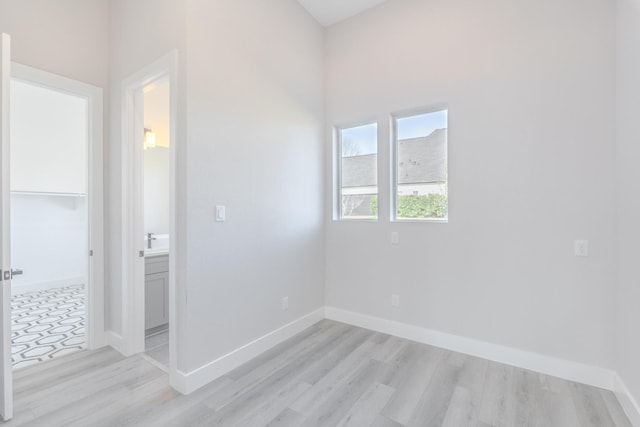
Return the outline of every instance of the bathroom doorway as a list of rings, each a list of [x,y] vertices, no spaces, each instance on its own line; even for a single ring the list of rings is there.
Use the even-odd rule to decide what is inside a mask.
[[[143,88],[143,104],[144,108],[143,119],[144,126],[143,141],[143,197],[145,253],[144,299],[145,307],[145,354],[168,372],[169,358],[169,279],[170,217],[170,87],[168,75],[151,83]]]
[[[176,351],[177,334],[176,321],[178,298],[177,274],[179,235],[177,235],[176,202],[177,173],[176,115],[177,107],[176,52],[172,52],[124,80],[122,104],[122,261],[122,336],[111,335],[111,345],[125,355],[139,354],[169,373],[171,385],[178,389],[181,377],[177,370]]]
[[[13,268],[11,285],[12,327],[12,366],[18,369],[88,348],[104,346],[104,305],[102,271],[102,89],[18,64],[12,64],[10,112],[10,240]]]

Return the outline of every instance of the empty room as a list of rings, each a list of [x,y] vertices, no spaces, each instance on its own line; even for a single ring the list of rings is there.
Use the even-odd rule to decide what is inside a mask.
[[[640,0],[477,1],[471,0],[0,0],[0,160],[1,292],[0,329],[0,416],[6,426],[640,426],[640,223],[640,133]],[[78,114],[62,116],[75,104]]]

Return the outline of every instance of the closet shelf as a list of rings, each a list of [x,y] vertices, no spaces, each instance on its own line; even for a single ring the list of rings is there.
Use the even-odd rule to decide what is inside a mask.
[[[10,193],[13,195],[23,195],[46,196],[51,196],[72,197],[85,197],[87,193],[81,193],[59,192],[47,192],[25,191],[11,191]]]

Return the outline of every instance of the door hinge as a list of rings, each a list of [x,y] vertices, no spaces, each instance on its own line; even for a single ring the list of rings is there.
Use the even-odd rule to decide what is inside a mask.
[[[2,276],[4,281],[10,280],[11,278],[11,271],[9,270],[5,270],[7,271],[4,271]]]
[[[93,254],[93,250],[89,250],[89,256],[91,256],[92,258]]]
[[[140,251],[139,252],[139,257],[143,258],[145,255],[144,251],[142,250]]]

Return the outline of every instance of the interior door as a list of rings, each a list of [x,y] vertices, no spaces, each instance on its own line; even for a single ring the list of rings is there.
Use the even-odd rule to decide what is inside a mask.
[[[0,415],[5,420],[12,418],[13,410],[12,367],[11,354],[11,270],[10,247],[10,226],[9,143],[10,134],[9,129],[9,112],[10,68],[11,64],[10,57],[10,37],[6,34],[1,34],[0,53],[0,153],[0,221],[1,238],[0,251],[1,285],[0,318],[1,322],[0,329]]]

